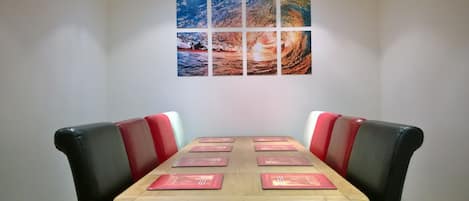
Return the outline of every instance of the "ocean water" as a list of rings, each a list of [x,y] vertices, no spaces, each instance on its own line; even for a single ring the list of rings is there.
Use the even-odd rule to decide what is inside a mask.
[[[242,7],[241,0],[212,0],[212,21],[213,27],[241,27],[242,25]]]
[[[213,59],[213,75],[217,76],[230,75],[243,75],[242,48],[242,32],[214,32],[212,38],[213,46],[212,44],[213,51],[212,55]]]
[[[241,51],[242,49],[242,32],[214,32],[212,36],[212,48],[216,51],[221,51],[234,52]]]
[[[310,0],[281,0],[281,21],[282,27],[304,27],[311,26],[311,7]]]
[[[214,51],[213,54],[213,73],[215,76],[230,75],[243,75],[243,63],[242,56],[241,52],[218,52]]]
[[[247,32],[247,46],[248,50],[247,55],[247,67],[248,75],[271,75],[277,73],[277,47],[276,32]]]
[[[176,4],[177,6],[177,28],[207,28],[207,0],[177,0]]]
[[[246,22],[248,27],[275,27],[276,25],[276,5],[275,0],[247,0],[246,5],[247,12],[246,17]]]
[[[282,56],[281,60],[282,64],[282,74],[311,74],[311,31],[292,31],[290,32],[282,32]]]
[[[182,50],[178,50],[177,56],[178,60],[178,76],[207,76],[208,74],[208,52],[206,51],[194,51]]]
[[[208,44],[207,33],[201,32],[178,32],[177,34],[178,44],[177,44],[179,49],[202,49],[206,50],[208,46]]]
[[[248,70],[247,74],[250,75],[273,75],[277,74],[277,62],[276,60],[264,61],[254,61],[250,60],[252,61],[248,61]]]

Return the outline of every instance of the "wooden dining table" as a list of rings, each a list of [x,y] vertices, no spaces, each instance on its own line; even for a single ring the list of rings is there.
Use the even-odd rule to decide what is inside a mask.
[[[252,137],[234,137],[236,142],[230,143],[200,143],[197,138],[174,155],[116,197],[113,201],[308,201],[368,201],[367,196],[355,187],[326,164],[315,156],[293,138],[289,137],[287,142],[254,142]],[[323,173],[338,188],[335,190],[263,190],[260,177],[260,173]],[[179,173],[197,174],[212,173],[220,173],[224,174],[224,178],[222,188],[218,190],[165,190],[151,191],[147,190],[148,186],[156,180],[160,175],[167,174],[177,174]],[[172,167],[175,162],[182,157],[193,157],[225,156],[229,158],[229,164],[225,167]],[[302,156],[308,159],[312,162],[313,166],[258,166],[256,160],[256,156]],[[284,151],[256,152],[254,148],[258,144],[291,144],[295,146],[298,151]],[[212,152],[194,153],[188,151],[194,146],[199,146],[202,145],[233,145],[232,152]]]

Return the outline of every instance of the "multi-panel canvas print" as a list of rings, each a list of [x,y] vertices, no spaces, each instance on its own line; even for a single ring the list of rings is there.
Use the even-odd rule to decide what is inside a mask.
[[[179,77],[208,76],[254,76],[265,75],[269,76],[292,75],[307,75],[312,73],[311,0],[176,0],[177,20],[177,73]]]

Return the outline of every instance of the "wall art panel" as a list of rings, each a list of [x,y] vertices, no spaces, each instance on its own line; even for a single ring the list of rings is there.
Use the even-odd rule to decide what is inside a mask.
[[[212,37],[213,61],[213,76],[228,75],[243,75],[242,45],[242,32],[215,32]]]
[[[282,47],[281,54],[282,70],[282,74],[311,74],[311,65],[312,61],[311,54],[311,31],[289,31],[287,32],[281,32]]]
[[[177,28],[207,28],[207,0],[177,0]]]
[[[309,0],[281,0],[281,21],[282,27],[306,27],[311,26],[311,1]]]
[[[213,27],[241,27],[242,25],[242,4],[241,0],[212,0],[212,23]]]
[[[247,27],[275,27],[276,25],[276,0],[247,0],[246,3],[246,15]]]
[[[248,57],[247,66],[247,75],[273,75],[277,73],[277,51],[276,32],[247,32],[247,59]]]
[[[177,33],[178,47],[177,55],[178,65],[178,76],[208,76],[208,60],[207,37],[207,33],[195,32],[183,32]]]

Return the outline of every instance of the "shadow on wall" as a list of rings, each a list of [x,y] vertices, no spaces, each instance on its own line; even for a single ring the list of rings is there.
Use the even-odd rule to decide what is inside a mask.
[[[45,39],[54,35],[50,33],[59,30],[79,30],[84,32],[92,38],[95,38],[95,42],[102,49],[106,48],[106,37],[105,33],[106,27],[97,26],[98,23],[89,23],[90,21],[94,21],[96,18],[96,12],[100,12],[98,7],[94,6],[96,4],[89,4],[85,5],[82,3],[74,1],[70,1],[67,3],[50,3],[38,1],[31,1],[27,3],[21,2],[9,3],[3,7],[0,20],[4,22],[7,25],[8,29],[2,31],[12,32],[11,36],[15,36],[22,47],[34,47],[36,46]],[[99,30],[99,34],[94,31],[86,31],[89,30]]]
[[[176,0],[141,0],[137,3],[124,3],[129,0],[113,0],[109,2],[111,14],[110,15],[113,20],[110,20],[110,28],[111,32],[109,32],[110,42],[110,49],[111,51],[119,49],[121,45],[139,38],[142,38],[141,35],[161,32],[160,27],[164,27],[163,31],[166,32],[174,33],[173,38],[161,38],[158,40],[172,40],[176,44],[176,4]],[[176,45],[173,46],[175,47],[163,47],[166,48],[172,48],[176,52]],[[125,12],[125,18],[117,17],[122,15]],[[166,11],[164,12],[154,12],[156,11]],[[125,24],[125,28],[121,26]]]
[[[378,8],[379,4],[374,1],[366,0],[357,0],[364,3],[345,3],[340,0],[311,0],[312,12],[312,26],[333,35],[347,43],[354,43],[361,47],[368,49],[368,51],[378,53],[379,51],[379,28],[377,25],[379,22],[377,18],[370,18],[370,12],[375,13],[371,16],[378,16],[379,11]],[[357,12],[357,10],[367,11],[369,12]],[[314,39],[314,33],[312,33]]]
[[[66,160],[53,146],[52,135],[56,129],[64,126],[106,120],[106,93],[105,89],[106,65],[106,43],[105,8],[106,4],[104,0],[77,1],[71,0],[25,0],[21,1],[11,0],[1,0],[0,5],[0,92],[1,96],[0,107],[0,159],[2,179],[0,193],[2,200],[72,200],[76,199],[71,173]]]
[[[468,192],[464,186],[467,182],[469,162],[460,158],[466,158],[469,151],[467,144],[469,127],[467,120],[469,97],[469,90],[467,90],[469,70],[468,66],[469,62],[469,25],[467,21],[468,17],[469,1],[463,0],[440,1],[436,0],[420,1],[389,0],[381,2],[381,46],[382,56],[381,67],[382,119],[404,122],[420,126],[426,133],[425,146],[416,153],[410,164],[403,194],[403,200],[423,200],[430,201],[449,200],[460,201],[467,200]]]
[[[374,0],[359,0],[346,3],[340,0],[311,0],[312,12],[312,35],[313,75],[314,79],[322,79],[318,76],[327,76],[327,81],[335,83],[326,87],[323,85],[318,87],[318,90],[329,90],[322,93],[328,94],[332,91],[340,92],[340,102],[335,103],[333,99],[329,99],[327,103],[319,108],[312,109],[326,109],[332,111],[342,111],[345,113],[355,114],[377,118],[380,116],[368,113],[362,113],[364,108],[357,108],[357,106],[349,103],[353,103],[357,101],[365,101],[377,107],[380,100],[379,93],[379,55],[380,51],[379,42],[379,2]]]
[[[444,1],[433,1],[427,2],[427,5],[422,5],[422,3],[417,1],[410,1],[403,3],[388,1],[381,2],[381,7],[387,9],[382,9],[383,21],[381,29],[381,45],[382,51],[386,51],[390,47],[398,42],[403,35],[410,34],[425,34],[434,39],[440,38],[445,40],[444,42],[451,46],[462,47],[467,44],[461,42],[461,33],[467,33],[467,20],[462,14],[455,14],[451,15],[447,13],[465,13],[467,8],[467,1],[459,0],[459,3],[455,2],[451,3]],[[392,11],[399,10],[400,14],[390,13],[391,9]]]

